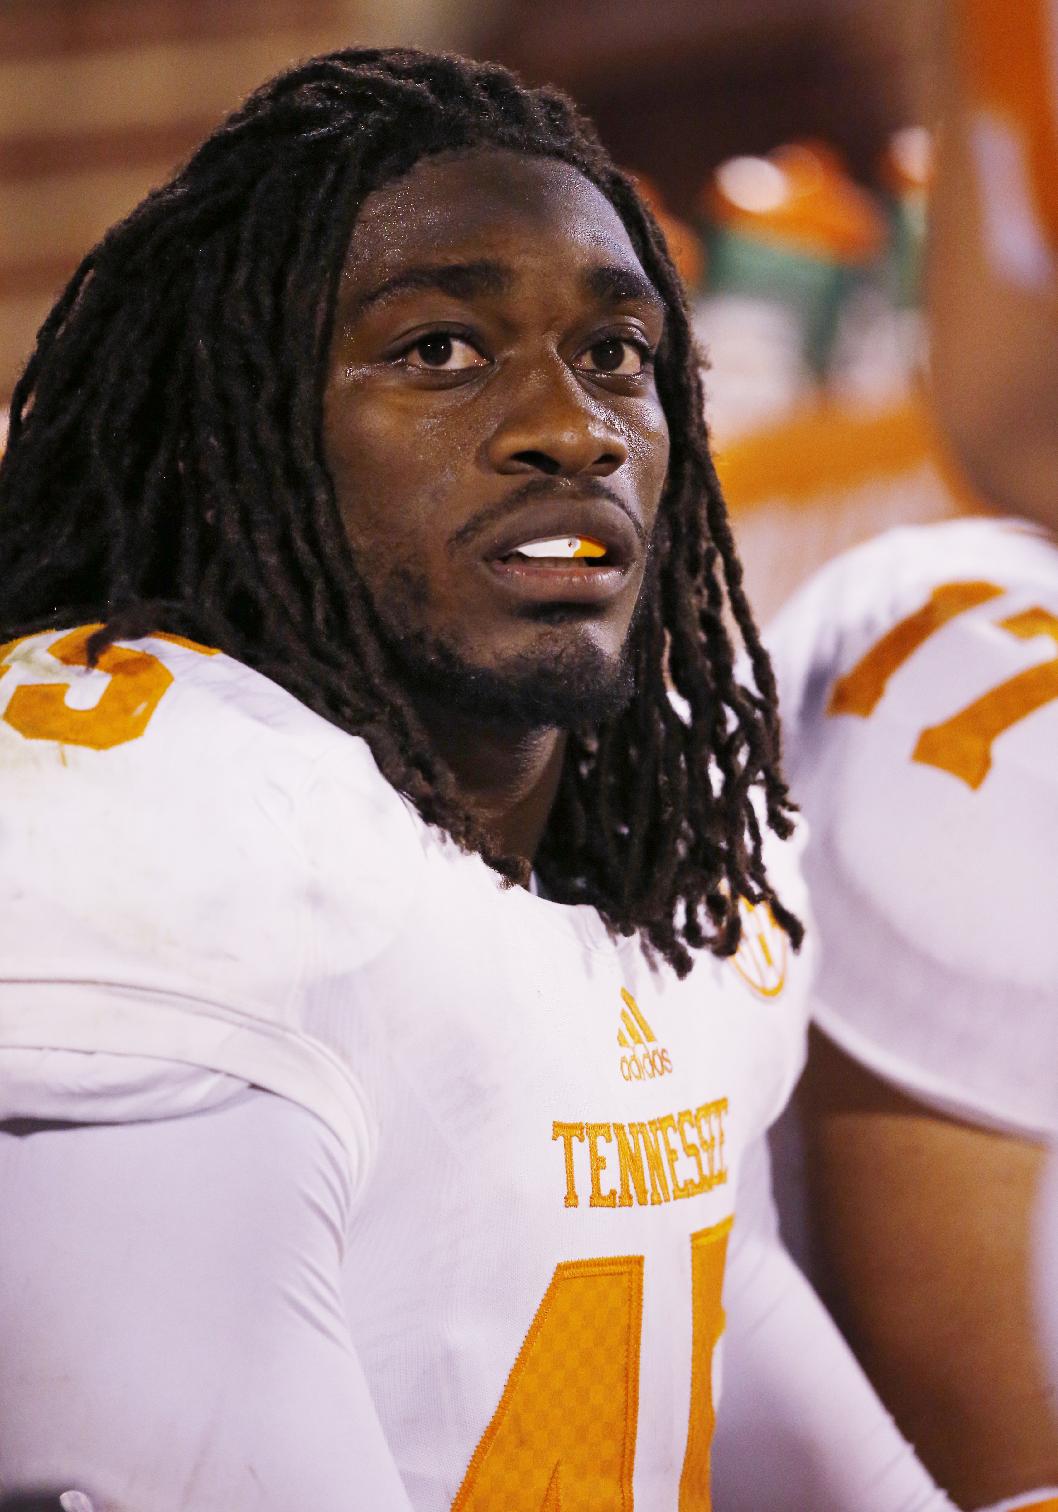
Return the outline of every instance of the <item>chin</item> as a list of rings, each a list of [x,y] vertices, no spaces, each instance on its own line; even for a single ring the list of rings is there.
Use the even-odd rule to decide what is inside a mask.
[[[485,636],[476,640],[455,630],[440,631],[424,623],[430,595],[426,581],[405,568],[392,570],[382,593],[372,596],[380,629],[410,693],[463,716],[520,731],[543,729],[588,730],[614,718],[630,701],[634,688],[628,651],[631,627],[623,644],[605,645],[605,632],[594,614],[581,605],[538,605],[520,618],[519,646],[491,648]],[[631,621],[634,628],[642,598]]]
[[[520,729],[556,728],[573,730],[594,727],[616,716],[629,703],[633,690],[631,670],[624,652],[608,652],[586,633],[570,635],[552,624],[551,631],[530,649],[502,655],[489,665],[477,662],[471,650],[416,638],[414,646],[405,639],[400,648],[401,659],[411,682],[435,702],[449,705],[454,712]]]

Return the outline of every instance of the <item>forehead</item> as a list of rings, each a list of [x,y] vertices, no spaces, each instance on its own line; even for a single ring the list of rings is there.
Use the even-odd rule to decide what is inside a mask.
[[[641,267],[623,222],[607,198],[577,170],[564,162],[495,149],[483,149],[422,159],[404,177],[371,193],[365,200],[354,228],[345,267],[345,281],[359,284],[389,277],[408,263],[494,257],[509,261],[513,252],[539,251],[580,262]]]

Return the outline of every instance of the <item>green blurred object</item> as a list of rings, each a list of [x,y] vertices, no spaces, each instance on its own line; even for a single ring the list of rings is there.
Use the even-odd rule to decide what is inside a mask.
[[[798,323],[803,360],[818,382],[827,373],[843,308],[851,295],[877,268],[888,240],[886,218],[870,194],[850,180],[840,155],[824,142],[803,142],[784,145],[763,158],[734,158],[721,165],[704,188],[701,204],[705,215],[708,258],[707,299],[728,296],[772,303],[786,310]]]
[[[900,310],[918,309],[922,302],[923,266],[928,213],[928,198],[933,169],[932,137],[924,127],[906,127],[893,134],[881,158],[879,176],[885,192],[885,200],[890,229],[887,275],[888,292],[895,307]]]
[[[791,247],[714,225],[707,233],[708,294],[729,294],[775,302],[794,312],[801,327],[803,355],[809,368],[820,380],[826,373],[843,304],[863,275],[855,266],[797,251]]]

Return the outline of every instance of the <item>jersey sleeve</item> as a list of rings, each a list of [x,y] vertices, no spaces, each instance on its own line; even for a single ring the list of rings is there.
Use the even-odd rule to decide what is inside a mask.
[[[0,1045],[10,1051],[100,1052],[128,1059],[130,1086],[140,1074],[136,1060],[163,1061],[256,1084],[305,1106],[335,1130],[360,1169],[371,1146],[370,1117],[354,1067],[314,1024],[310,1005],[339,978],[348,1008],[360,968],[386,946],[414,895],[419,839],[407,808],[378,772],[365,745],[328,724],[270,681],[226,657],[175,638],[157,637],[109,648],[95,670],[86,666],[85,632],[48,632],[0,650]]]
[[[954,1512],[953,1504],[934,1483],[888,1415],[826,1310],[780,1243],[772,1200],[766,1142],[761,1138],[747,1154],[738,1187],[735,1225],[724,1296],[727,1325],[723,1339],[723,1386],[713,1450],[715,1504],[729,1512],[805,1512],[850,1512]]]
[[[772,629],[791,784],[810,824],[805,869],[820,939],[820,967],[813,1009],[818,1025],[860,1063],[917,1098],[959,1116],[1034,1137],[1058,1130],[1058,1086],[1052,1072],[1058,1050],[1058,933],[1048,923],[1054,891],[1053,839],[1058,822],[1058,549],[1027,529],[981,521],[895,533],[830,565],[791,603]]]
[[[181,1118],[122,1125],[47,1128],[29,1138],[0,1130],[0,1334],[0,1408],[5,1426],[0,1451],[0,1484],[8,1494],[77,1486],[98,1506],[169,1512],[286,1512],[301,1506],[317,1512],[412,1512],[403,1480],[378,1418],[346,1312],[340,1269],[351,1194],[345,1155],[333,1131],[292,1102],[251,1088],[218,1109]]]

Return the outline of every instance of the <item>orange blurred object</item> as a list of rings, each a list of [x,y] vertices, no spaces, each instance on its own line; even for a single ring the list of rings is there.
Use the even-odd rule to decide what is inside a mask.
[[[955,459],[924,394],[919,389],[890,406],[870,412],[825,401],[719,448],[716,463],[745,571],[747,589],[757,615],[767,622],[795,589],[817,569],[840,552],[897,526],[982,514],[985,507]]]
[[[932,134],[927,127],[907,126],[892,133],[879,160],[878,176],[883,187],[897,199],[919,195],[926,197],[932,184],[935,170],[935,157]]]
[[[848,264],[864,264],[881,253],[886,239],[886,221],[868,192],[856,185],[848,175],[839,154],[826,143],[807,141],[783,145],[764,157],[735,157],[720,165],[703,190],[700,204],[709,218],[725,228],[808,255]]]

